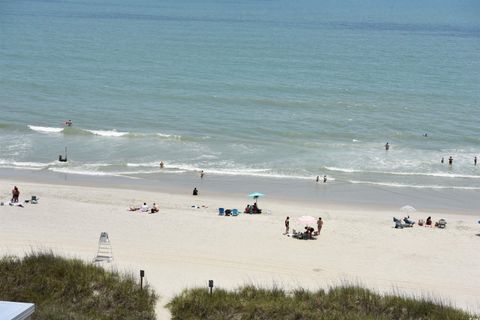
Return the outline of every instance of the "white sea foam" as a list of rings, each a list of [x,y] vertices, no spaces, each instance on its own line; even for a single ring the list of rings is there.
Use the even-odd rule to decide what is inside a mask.
[[[324,168],[330,171],[335,171],[348,173],[363,172],[368,172],[366,171],[359,170],[346,168],[328,167],[326,167]]]
[[[28,126],[31,130],[43,133],[58,133],[62,132],[64,128],[48,127],[36,126],[28,125]]]
[[[147,163],[127,163],[127,167],[159,167],[159,162],[149,162]]]
[[[118,174],[119,173],[113,172],[109,173],[101,171],[87,170],[79,168],[57,167],[52,167],[48,168],[48,170],[53,172],[71,174],[85,175],[92,176],[117,176]]]
[[[166,134],[162,133],[156,133],[156,135],[163,138],[179,139],[183,138],[179,135]]]
[[[451,186],[433,185],[412,185],[395,183],[381,182],[363,181],[351,180],[348,182],[355,184],[368,184],[373,185],[390,187],[403,188],[407,188],[428,189],[448,189],[469,190],[480,190],[480,188],[476,187]]]
[[[120,137],[125,136],[129,134],[129,132],[121,132],[114,130],[85,130],[95,135],[107,137]]]
[[[307,180],[313,180],[312,176],[289,175],[275,172],[271,169],[265,168],[244,168],[240,169],[228,168],[199,168],[199,167],[187,164],[171,164],[172,168],[183,170],[190,172],[199,172],[203,170],[206,174],[226,175],[231,176],[253,176],[257,177],[278,178],[298,179]],[[329,177],[330,180],[336,180],[332,177]]]
[[[377,171],[361,170],[345,168],[329,167],[324,168],[330,171],[335,171],[349,173],[365,173],[382,174],[391,175],[414,176],[429,176],[433,177],[456,178],[480,179],[480,176],[476,175],[455,174],[451,173],[437,172],[405,172],[383,171]]]
[[[37,170],[43,169],[48,167],[49,166],[54,164],[55,162],[48,163],[30,162],[8,161],[10,160],[0,160],[0,166],[2,167],[15,168],[19,168]]]

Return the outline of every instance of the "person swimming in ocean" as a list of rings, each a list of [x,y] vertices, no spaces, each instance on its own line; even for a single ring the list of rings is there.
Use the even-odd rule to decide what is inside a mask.
[[[69,127],[71,127],[73,124],[72,120],[67,120],[66,122],[65,120],[65,125]]]

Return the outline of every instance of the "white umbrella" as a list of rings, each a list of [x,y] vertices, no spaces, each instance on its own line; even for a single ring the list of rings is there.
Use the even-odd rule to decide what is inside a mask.
[[[400,211],[404,212],[408,212],[409,213],[417,211],[413,206],[407,205],[402,207],[401,206]]]
[[[296,219],[300,224],[305,225],[315,225],[316,221],[317,221],[316,218],[315,218],[311,216],[302,216]]]

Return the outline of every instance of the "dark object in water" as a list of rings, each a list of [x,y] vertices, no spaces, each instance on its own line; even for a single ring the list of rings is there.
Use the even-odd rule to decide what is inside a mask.
[[[59,155],[58,161],[61,162],[67,162],[67,147],[65,147],[65,157],[64,157],[61,155]]]

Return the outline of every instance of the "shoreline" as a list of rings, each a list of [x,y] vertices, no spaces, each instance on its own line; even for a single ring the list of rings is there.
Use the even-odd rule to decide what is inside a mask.
[[[310,180],[302,180],[282,178],[248,177],[212,174],[206,173],[205,178],[201,179],[197,173],[162,173],[161,178],[150,179],[147,174],[142,178],[133,178],[114,176],[95,176],[15,169],[0,169],[0,179],[12,179],[29,182],[56,184],[72,186],[104,187],[109,188],[134,189],[167,193],[190,194],[195,186],[202,193],[219,197],[234,196],[248,200],[247,195],[252,192],[259,191],[265,194],[269,198],[279,201],[297,202],[301,204],[306,203],[320,206],[350,209],[358,207],[367,207],[375,211],[390,210],[395,210],[405,205],[411,205],[423,212],[440,212],[447,213],[456,212],[462,214],[477,215],[480,210],[480,191],[476,190],[419,189],[369,185],[361,184],[351,184],[334,181],[315,183],[315,176]]]

